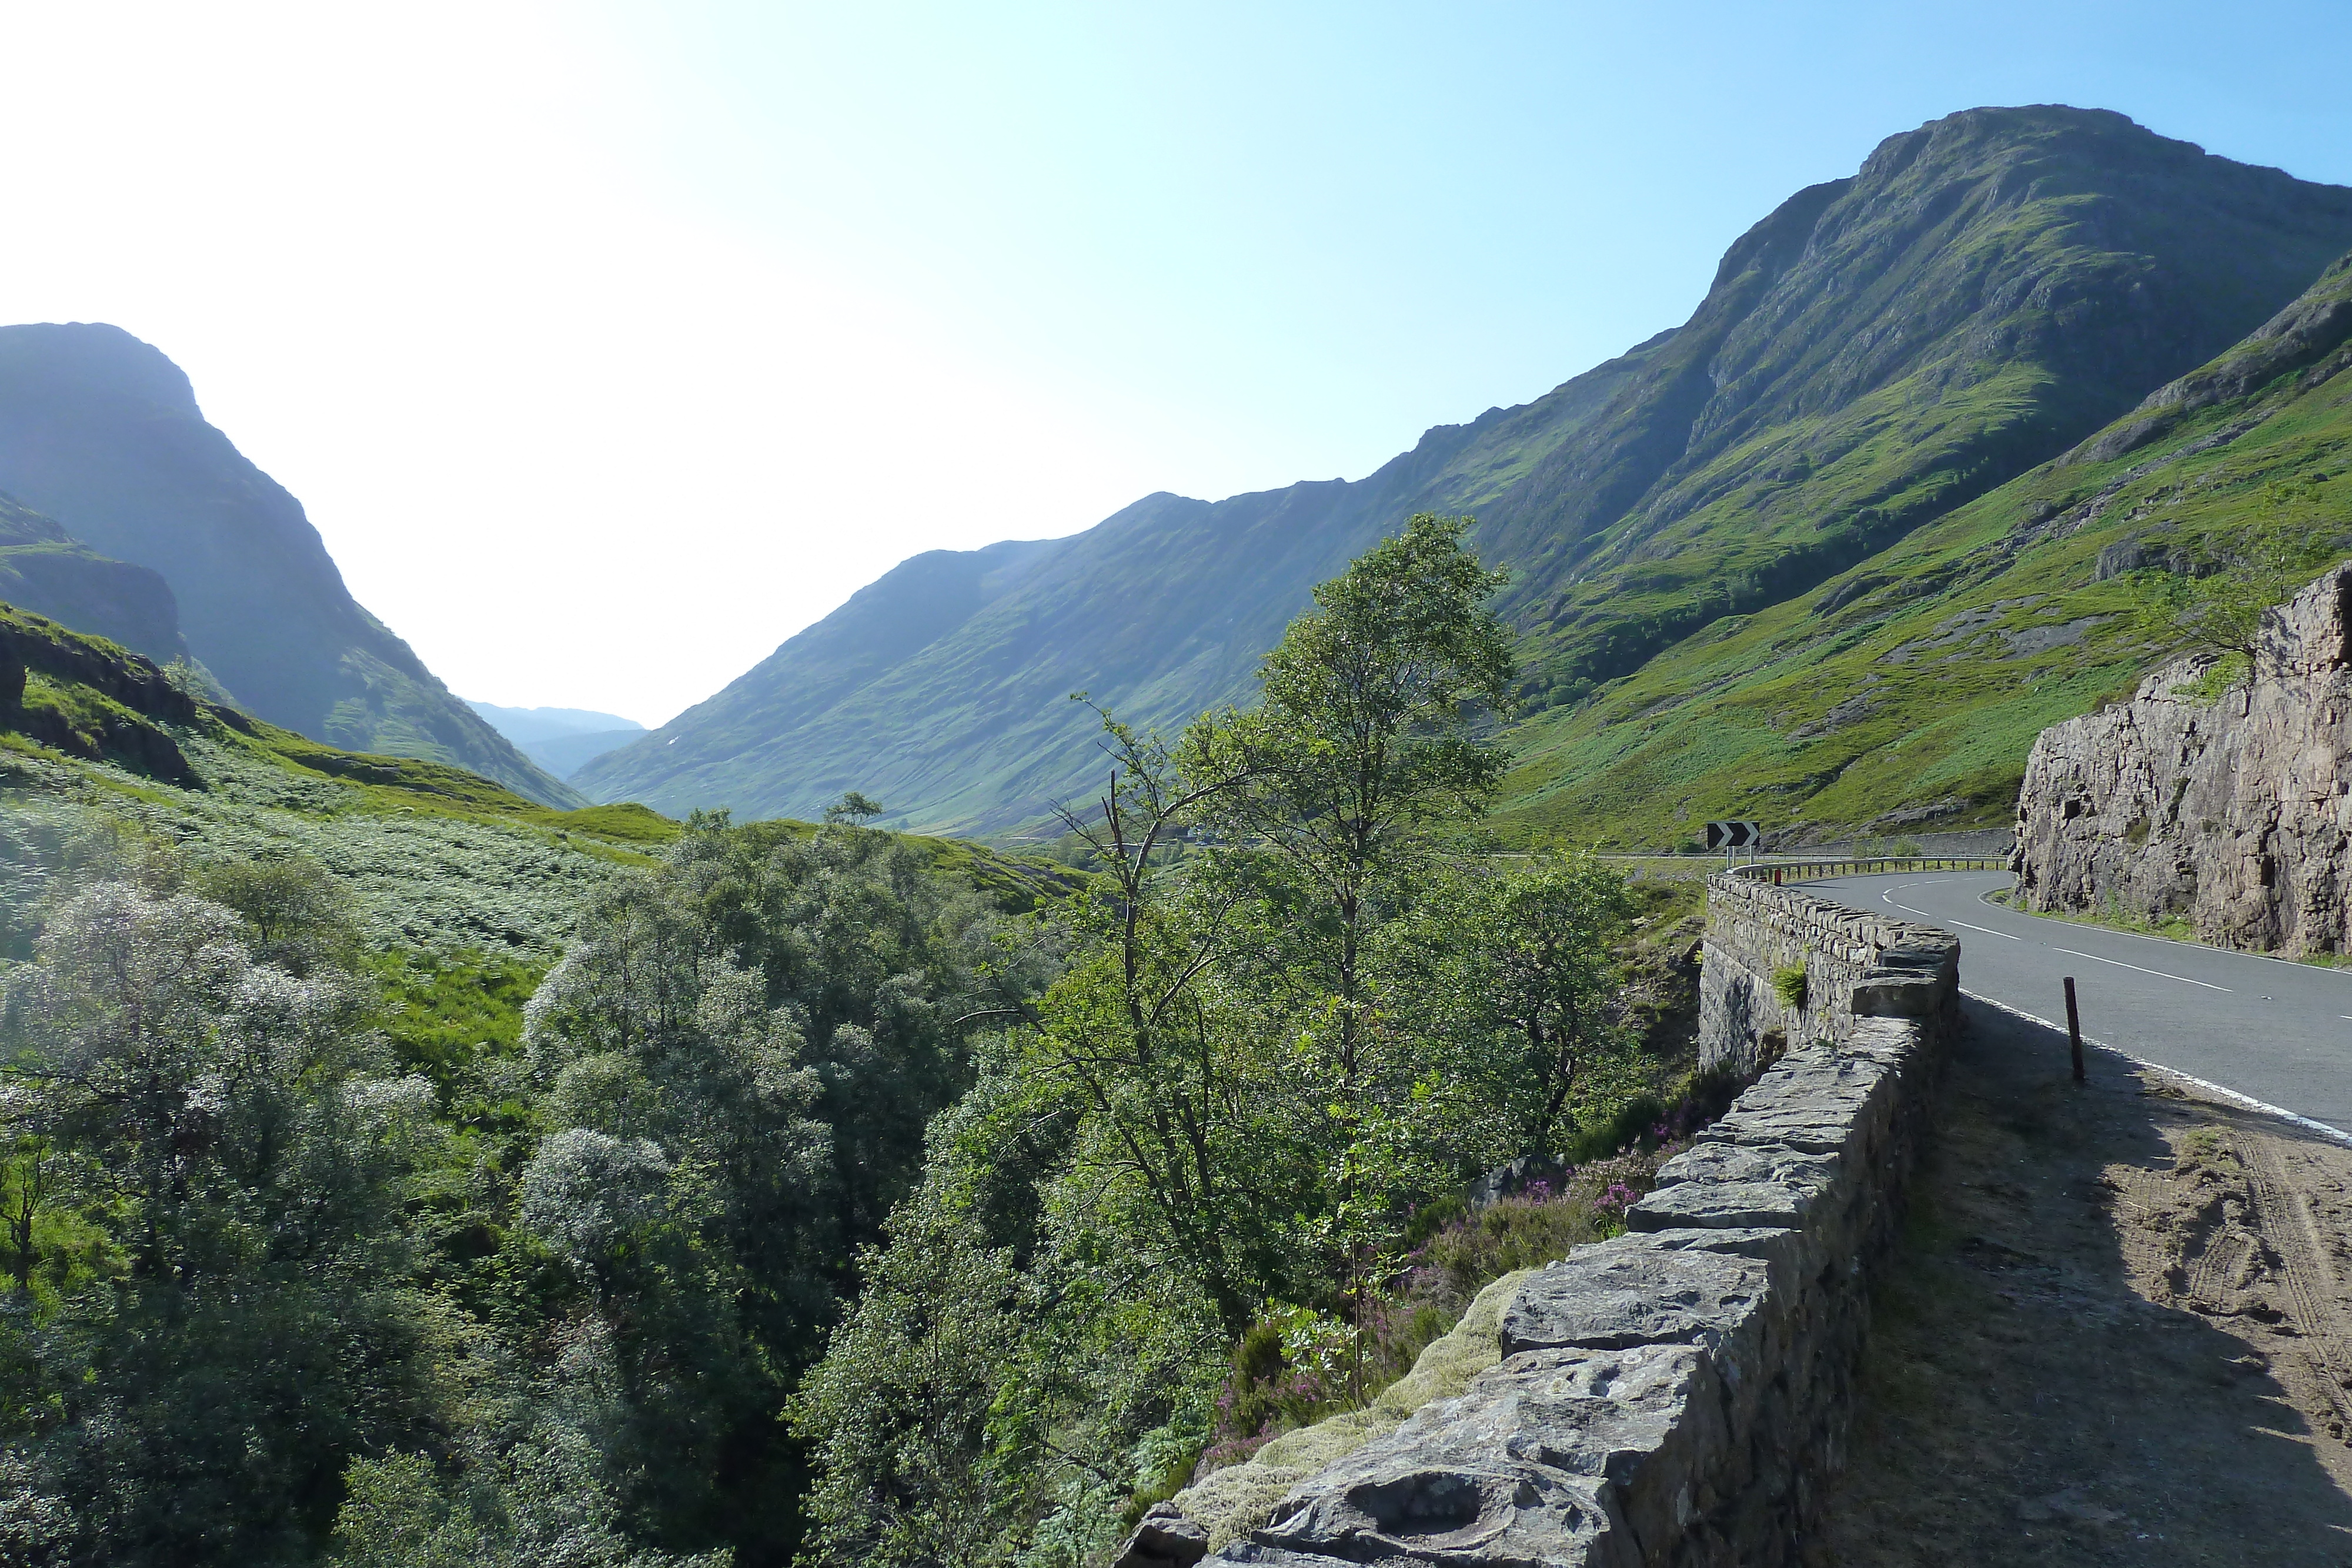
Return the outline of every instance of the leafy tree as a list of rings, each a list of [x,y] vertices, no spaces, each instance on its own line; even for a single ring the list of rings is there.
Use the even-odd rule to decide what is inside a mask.
[[[925,1179],[866,1267],[869,1289],[794,1408],[817,1465],[811,1555],[820,1563],[1079,1563],[1103,1547],[1118,1504],[1136,1489],[1171,1486],[1200,1450],[1229,1345],[1265,1313],[1328,1322],[1316,1303],[1364,1302],[1378,1279],[1369,1252],[1401,1228],[1407,1207],[1459,1179],[1465,1163],[1528,1136],[1550,1094],[1541,1075],[1502,1113],[1481,1099],[1528,1064],[1530,1023],[1550,1071],[1572,1078],[1592,1040],[1581,1011],[1602,971],[1567,952],[1576,917],[1605,926],[1602,895],[1500,900],[1472,874],[1447,880],[1440,837],[1486,799],[1503,761],[1480,727],[1511,682],[1508,633],[1483,606],[1498,581],[1463,545],[1464,522],[1423,517],[1325,587],[1266,663],[1260,706],[1204,716],[1174,749],[1104,715],[1107,784],[1097,798],[1063,812],[1066,845],[1103,877],[1099,894],[1071,911],[1077,949],[1037,1001],[997,1011],[1012,1024],[963,1102],[935,1124]],[[1507,974],[1520,982],[1530,1012],[1507,1019],[1469,987]],[[1396,923],[1427,903],[1417,934],[1446,949],[1406,963]],[[1455,950],[1509,932],[1529,953],[1518,963]],[[1451,905],[1432,896],[1433,879],[1463,889]]]
[[[1440,1092],[1455,1102],[1443,1116],[1468,1145],[1454,1151],[1456,1159],[1489,1165],[1526,1153],[1557,1152],[1564,1114],[1592,1065],[1625,1052],[1625,1032],[1612,1014],[1619,980],[1612,945],[1622,936],[1633,906],[1623,878],[1591,856],[1546,854],[1521,868],[1481,868],[1439,875],[1410,915],[1383,930],[1380,963],[1398,1025],[1449,1051]]]
[[[329,872],[308,856],[289,855],[268,860],[235,860],[212,862],[198,868],[192,880],[197,893],[242,916],[249,927],[250,945],[256,957],[300,976],[323,967],[347,967],[356,955],[359,936],[352,919],[349,895]]]
[[[1427,860],[1430,830],[1475,816],[1499,783],[1507,758],[1479,728],[1481,718],[1507,710],[1515,673],[1510,630],[1486,604],[1507,577],[1484,567],[1464,541],[1471,520],[1421,514],[1315,591],[1315,608],[1295,621],[1261,667],[1263,698],[1256,709],[1204,716],[1185,739],[1186,771],[1242,781],[1210,809],[1212,823],[1242,846],[1220,858],[1219,876],[1246,893],[1258,912],[1248,947],[1252,984],[1276,1005],[1309,1070],[1302,1088],[1326,1109],[1322,1144],[1334,1194],[1323,1228],[1356,1301],[1364,1301],[1369,1251],[1386,1228],[1407,1134],[1394,1113],[1426,1077],[1412,1061],[1412,1041],[1374,1030],[1368,942],[1378,925],[1405,901],[1404,881]]]
[[[2136,620],[2141,633],[2165,646],[2222,655],[2228,679],[2241,678],[2258,664],[2264,613],[2292,598],[2343,547],[2341,518],[2329,528],[2319,480],[2282,478],[2265,485],[2250,527],[2233,538],[2222,559],[2208,563],[2210,570],[2187,574],[2146,569],[2133,575]]]
[[[863,793],[854,789],[846,792],[837,800],[824,809],[824,817],[827,824],[847,823],[854,826],[863,826],[873,818],[883,815],[887,809]]]
[[[306,1558],[334,1500],[344,1460],[373,1444],[411,1436],[429,1405],[425,1359],[397,1214],[398,1182],[431,1101],[422,1082],[371,1076],[345,980],[330,973],[301,979],[252,959],[235,914],[189,894],[156,898],[127,883],[104,883],[66,901],[52,915],[30,963],[11,977],[7,1012],[19,1128],[61,1163],[83,1212],[104,1216],[118,1261],[58,1301],[33,1338],[24,1373],[42,1391],[40,1422],[13,1436],[73,1517],[66,1560],[117,1563],[271,1563]]]

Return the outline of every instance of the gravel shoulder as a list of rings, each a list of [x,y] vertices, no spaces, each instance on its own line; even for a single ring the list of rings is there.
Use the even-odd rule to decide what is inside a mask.
[[[2352,1147],[2200,1094],[2169,1075],[2095,1051],[2087,1087],[2071,1083],[2063,1036],[1971,1001],[1900,1245],[1880,1276],[1846,1469],[1829,1490],[1825,1527],[1805,1553],[1817,1568],[2001,1563],[2352,1564]]]

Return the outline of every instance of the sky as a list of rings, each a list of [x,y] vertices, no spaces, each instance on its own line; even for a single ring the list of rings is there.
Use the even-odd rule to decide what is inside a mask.
[[[208,418],[304,503],[355,594],[465,697],[604,710],[654,725],[708,695],[899,560],[923,550],[1072,534],[1154,490],[1208,497],[1371,471],[1428,428],[1527,400],[1689,315],[1727,244],[1801,185],[1850,173],[1883,138],[1974,104],[2059,101],[2109,108],[2226,156],[2352,184],[2352,5],[2234,4],[1066,5],[0,5],[0,159],[10,225],[0,250],[0,321],[109,320],[163,349],[188,372]]]

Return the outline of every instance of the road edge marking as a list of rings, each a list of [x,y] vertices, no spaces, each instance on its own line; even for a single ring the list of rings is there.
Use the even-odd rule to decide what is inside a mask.
[[[2229,994],[2234,994],[2231,988],[2138,966],[2078,950],[2063,948],[2050,944],[2049,950],[2129,969],[2157,977],[2161,977]]]
[[[2178,1069],[2157,1063],[2086,1035],[2084,1043],[2114,1054],[2139,1067],[2163,1074],[2211,1093],[2240,1107],[2279,1118],[2345,1146],[2352,1147],[2352,1133],[2260,1100]],[[2065,1027],[2000,1001],[1963,988],[1962,997],[2062,1034]]]

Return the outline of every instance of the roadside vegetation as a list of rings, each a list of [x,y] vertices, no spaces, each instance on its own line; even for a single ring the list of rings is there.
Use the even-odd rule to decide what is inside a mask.
[[[8,1141],[0,1172],[0,1560],[30,1563],[698,1564],[1088,1562],[1154,1500],[1289,1428],[1375,1398],[1496,1276],[1612,1231],[1656,1165],[1723,1092],[1688,1080],[1700,883],[1558,852],[1497,855],[1475,827],[1507,763],[1490,736],[1517,677],[1462,523],[1424,516],[1330,584],[1265,664],[1265,699],[1164,739],[1098,716],[1114,767],[1101,798],[1071,804],[1058,861],[864,828],[880,807],[853,792],[822,823],[669,821],[631,807],[552,811],[440,765],[339,753],[120,681],[113,731],[9,737],[0,758],[0,922]],[[85,642],[52,650],[95,685],[121,653]],[[1465,1201],[1474,1177],[1516,1160],[1496,1202]]]
[[[1621,873],[1587,856],[1493,857],[1472,831],[1506,764],[1477,716],[1504,707],[1514,678],[1507,634],[1485,604],[1497,582],[1461,544],[1462,523],[1423,515],[1326,586],[1264,664],[1262,701],[1162,739],[1101,716],[1113,781],[1064,822],[1102,882],[1060,913],[1068,958],[1041,996],[1006,1004],[1007,1030],[982,1050],[975,1089],[933,1128],[925,1174],[866,1263],[866,1288],[793,1410],[814,1466],[809,1562],[1081,1563],[1108,1549],[1147,1504],[1293,1426],[1368,1402],[1446,1328],[1486,1280],[1610,1231],[1687,1108],[1668,1105],[1681,1061],[1650,1050],[1621,957],[1654,925],[1653,967],[1673,965],[1696,884],[1675,882],[1637,897]],[[1469,1215],[1461,1196],[1469,1177],[1531,1155],[1558,1184]]]

